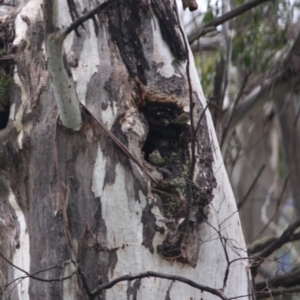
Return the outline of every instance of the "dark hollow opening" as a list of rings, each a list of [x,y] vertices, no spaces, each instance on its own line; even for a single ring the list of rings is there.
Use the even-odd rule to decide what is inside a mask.
[[[189,166],[189,159],[188,144],[190,141],[190,126],[186,124],[182,125],[171,122],[178,116],[183,113],[183,109],[175,106],[156,104],[149,104],[144,107],[142,111],[149,125],[149,132],[145,143],[142,149],[145,160],[151,163],[149,156],[154,150],[158,150],[162,159],[161,163],[156,166],[158,171],[163,175],[164,180],[157,185],[155,189],[160,191],[158,193],[164,209],[164,216],[171,218],[184,216],[184,210],[180,199],[185,198],[186,192],[186,178],[188,174]]]
[[[1,105],[1,102],[0,104],[0,130],[6,128],[8,122],[10,109],[9,105]]]

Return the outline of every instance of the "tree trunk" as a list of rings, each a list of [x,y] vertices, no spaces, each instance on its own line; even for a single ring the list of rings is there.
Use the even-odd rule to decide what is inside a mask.
[[[223,163],[211,119],[208,110],[202,115],[206,105],[190,51],[185,44],[174,1],[168,0],[135,1],[131,0],[113,1],[92,18],[67,36],[60,52],[58,36],[72,23],[71,15],[75,18],[93,9],[92,1],[46,1],[30,0],[11,10],[3,5],[1,19],[4,59],[1,64],[14,62],[13,82],[9,102],[9,121],[0,132],[0,184],[1,208],[0,213],[1,257],[0,264],[3,299],[115,299],[214,299],[245,295],[248,288],[245,245],[234,198]],[[179,275],[214,290],[196,288],[191,285],[152,276],[131,281],[122,281],[107,290],[102,284],[126,274],[137,274],[152,271],[170,275]],[[192,119],[185,125],[171,121],[185,111],[191,113]],[[159,163],[152,163],[151,154],[157,149],[162,157]],[[14,28],[15,34],[13,44],[8,37]],[[80,102],[80,115],[76,101],[76,97]]]

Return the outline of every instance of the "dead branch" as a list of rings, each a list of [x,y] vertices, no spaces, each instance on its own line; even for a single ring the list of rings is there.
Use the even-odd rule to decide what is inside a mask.
[[[189,35],[188,40],[190,44],[191,44],[202,36],[211,31],[215,30],[217,26],[222,24],[229,20],[234,18],[251,9],[265,2],[270,1],[268,0],[255,0],[248,3],[246,3],[240,6],[221,16],[216,18],[210,22],[208,23],[198,30]]]
[[[48,282],[63,281],[69,279],[75,275],[76,274],[75,272],[69,275],[69,276],[57,278],[50,279],[46,279],[38,277],[35,276],[35,275],[40,273],[45,272],[51,269],[60,267],[61,268],[63,267],[59,266],[58,266],[45,269],[31,274],[28,272],[19,267],[14,264],[9,260],[0,252],[0,256],[10,265],[17,269],[25,274],[24,278],[28,277],[32,279],[44,282]],[[74,263],[73,261],[72,263]],[[22,278],[23,280],[23,277]]]
[[[252,245],[248,246],[247,251],[249,255],[257,253],[264,250],[265,249],[273,243],[279,239],[275,237],[269,237],[255,241]],[[289,240],[286,241],[286,243],[292,242],[300,240],[300,233],[295,233],[290,236]]]
[[[237,95],[235,100],[234,100],[232,109],[230,111],[229,115],[226,120],[222,134],[221,143],[221,149],[224,142],[225,138],[228,133],[228,129],[230,126],[231,121],[236,108],[239,103],[241,99],[243,94],[251,72],[247,72],[244,77],[239,91]],[[223,98],[224,100],[224,95]]]
[[[300,287],[298,284],[298,286],[286,288],[282,288],[272,289],[269,291],[262,292],[264,291],[258,292],[256,294],[256,299],[266,299],[266,298],[270,299],[270,297],[280,295],[288,294],[299,293],[300,291]]]
[[[109,282],[99,285],[99,287],[95,289],[95,290],[91,292],[93,297],[95,297],[100,294],[103,290],[111,288],[118,283],[122,281],[130,281],[138,279],[153,277],[166,279],[174,281],[178,281],[186,284],[202,291],[204,291],[217,296],[221,299],[225,300],[229,300],[219,289],[215,289],[201,284],[199,284],[185,277],[174,275],[170,275],[157,272],[149,271],[147,272],[142,273],[135,275],[125,275],[114,279]]]
[[[290,240],[293,235],[295,230],[297,230],[300,226],[300,218],[298,218],[295,222],[291,223],[283,232],[279,238],[275,240],[270,244],[263,250],[257,256],[254,263],[252,264],[251,271],[254,276],[256,275],[258,267],[261,265],[265,258],[272,254],[275,251],[284,245],[285,243],[290,242]]]
[[[281,246],[290,241],[290,239],[297,228],[300,227],[300,218],[298,218],[295,222],[291,223],[284,231],[280,237],[266,248],[259,254],[260,257],[264,257],[264,258],[268,256],[275,251],[281,247]]]
[[[191,131],[191,155],[189,172],[188,177],[188,181],[186,181],[187,185],[186,189],[187,203],[185,210],[185,215],[184,220],[182,224],[182,232],[179,238],[178,243],[179,247],[181,245],[187,233],[188,229],[188,224],[190,216],[190,207],[192,203],[192,191],[191,184],[188,182],[193,182],[196,163],[196,155],[195,151],[196,143],[196,136],[197,132],[195,130],[194,120],[193,113],[195,104],[193,100],[193,92],[190,74],[190,60],[189,56],[188,45],[185,34],[180,22],[176,1],[174,2],[175,6],[179,27],[183,41],[184,41],[185,49],[187,54],[187,58],[186,71],[188,84],[189,94],[190,113]]]
[[[292,288],[300,289],[299,285],[300,279],[300,269],[297,269],[296,271],[269,279],[265,281],[256,283],[256,290],[259,297],[262,297],[256,299],[261,299],[267,296],[270,297],[270,295],[274,295],[273,292],[274,287],[276,293],[279,294],[280,289],[275,289],[279,287],[289,288],[294,287]]]
[[[258,238],[269,226],[271,223],[275,218],[279,212],[279,209],[281,205],[281,203],[283,199],[284,193],[286,189],[288,181],[289,181],[290,175],[290,171],[289,173],[286,177],[284,182],[282,190],[276,204],[276,208],[275,211],[272,216],[267,223],[260,231],[255,237],[254,239]]]
[[[101,127],[105,132],[113,141],[128,157],[130,159],[150,178],[154,183],[158,183],[157,182],[152,176],[146,168],[138,161],[136,157],[132,155],[124,144],[107,128],[104,123],[93,114],[87,107],[82,105],[86,110],[95,120]]]
[[[63,36],[65,37],[71,32],[76,29],[83,24],[83,22],[87,21],[89,19],[93,18],[94,16],[102,11],[114,2],[116,1],[114,0],[109,0],[105,2],[96,6],[96,7],[77,19],[66,28],[63,32]]]
[[[265,166],[267,165],[263,164],[252,183],[248,190],[246,194],[241,201],[237,203],[237,207],[239,211],[245,203],[249,197],[249,196],[253,190],[253,189],[255,186],[262,173],[265,168]]]
[[[234,130],[234,129],[246,116],[265,103],[273,99],[275,100],[280,98],[286,93],[295,90],[300,84],[299,64],[296,63],[296,60],[300,46],[300,29],[292,46],[284,59],[278,62],[274,67],[268,78],[260,85],[253,89],[251,93],[243,99],[243,102],[236,107],[235,112],[232,116],[232,120],[228,129],[227,136],[224,141],[223,145],[223,149],[227,149],[228,138]],[[230,113],[228,110],[223,120],[226,121]]]

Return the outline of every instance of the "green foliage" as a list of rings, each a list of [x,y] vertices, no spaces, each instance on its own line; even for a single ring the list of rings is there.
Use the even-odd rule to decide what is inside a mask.
[[[296,20],[296,15],[298,12],[299,2],[289,3],[281,0],[278,2],[269,2],[260,5],[250,10],[234,19],[229,22],[230,34],[233,36],[232,41],[231,66],[238,67],[241,74],[250,71],[255,75],[261,75],[266,74],[279,54],[285,53],[285,47],[287,46],[288,38],[293,38],[291,35],[291,29]],[[218,62],[219,55],[224,55],[224,49],[219,49],[219,53],[215,52],[206,53],[195,56],[195,62],[201,76],[201,81],[205,95],[212,95],[216,67]],[[218,1],[213,3],[212,0],[208,0],[207,7],[207,11],[203,19],[203,24],[206,24],[220,14],[218,7]],[[236,6],[232,8],[242,5],[247,1],[243,0],[236,0]]]
[[[217,53],[209,53],[211,54],[207,54],[195,57],[195,62],[196,66],[201,74],[201,83],[205,94],[208,95],[212,93],[213,81],[214,81],[216,64],[219,54]]]
[[[207,12],[206,12],[202,21],[203,24],[206,24],[213,20],[214,18],[218,16],[219,12],[219,5],[218,0],[214,3],[214,5],[211,4],[211,0],[208,0],[207,7]]]
[[[290,14],[283,12],[279,9],[280,5],[277,3],[267,3],[267,4],[259,6],[240,16],[234,21],[235,35],[232,47],[232,61],[233,65],[237,65],[245,70],[250,69],[256,73],[265,73],[270,67],[272,59],[275,55],[287,42],[286,35],[287,37],[288,26],[286,22],[290,17]]]

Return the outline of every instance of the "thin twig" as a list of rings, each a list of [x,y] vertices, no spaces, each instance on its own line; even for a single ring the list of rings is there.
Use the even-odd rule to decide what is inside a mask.
[[[300,42],[300,29],[297,36],[285,57],[277,62],[274,67],[278,66],[281,69],[273,75],[272,74],[266,79],[258,86],[248,95],[244,98],[242,103],[238,105],[233,116],[228,132],[235,130],[233,129],[248,115],[260,106],[267,102],[271,100],[278,100],[281,96],[282,98],[285,93],[289,93],[297,88],[298,88],[300,81],[299,68],[291,73],[290,68],[286,66],[290,66],[296,67],[300,66],[291,59],[298,56],[298,50]],[[224,118],[227,118],[226,114]]]
[[[261,4],[271,0],[255,0],[248,3],[246,3],[240,6],[221,16],[216,18],[210,22],[206,24],[196,32],[192,33],[188,38],[189,43],[191,44],[196,40],[200,38],[200,37],[213,30],[219,25],[220,25],[229,20],[234,18],[243,13]]]
[[[229,272],[231,261],[230,263],[227,249],[227,239],[225,237],[221,237],[220,239],[222,246],[224,250],[225,257],[226,259],[227,265],[224,276],[223,285],[223,289],[222,289],[223,291],[226,287],[229,274]]]
[[[181,25],[176,1],[174,1],[174,7],[175,13],[177,17],[178,22],[180,31],[184,42],[186,54],[187,55],[186,72],[188,84],[189,92],[190,111],[191,133],[191,156],[189,173],[188,178],[190,182],[193,181],[196,162],[195,146],[196,140],[196,133],[194,124],[193,111],[195,103],[193,101],[193,91],[191,82],[190,71],[190,67],[189,50],[187,40],[183,29]],[[182,224],[182,233],[181,233],[177,243],[177,247],[181,245],[188,230],[188,223],[190,215],[190,207],[192,203],[192,190],[191,186],[187,180],[187,184],[186,189],[187,203],[185,211],[185,215],[184,220]]]
[[[274,220],[277,215],[279,211],[280,205],[282,201],[284,193],[287,187],[287,184],[289,180],[290,176],[290,174],[288,174],[288,175],[285,179],[282,190],[277,202],[275,211],[271,218],[269,220],[267,224],[265,224],[265,225],[255,237],[254,240],[258,238],[268,227],[273,220]]]
[[[268,256],[276,250],[278,249],[284,244],[288,241],[290,241],[290,238],[294,232],[294,231],[300,227],[300,219],[299,217],[296,221],[290,224],[289,225],[283,232],[279,238],[275,241],[259,254],[260,257],[264,257],[264,258]]]
[[[284,295],[286,295],[300,292],[300,288],[298,284],[297,286],[293,287],[280,288],[274,289],[272,288],[271,290],[267,291],[258,291],[256,294],[256,300],[261,299],[270,299],[271,296]]]
[[[89,298],[89,299],[93,299],[93,296],[88,285],[86,281],[85,274],[81,272],[81,270],[79,266],[78,267],[78,273],[81,279],[85,290]]]
[[[220,290],[216,289],[200,284],[197,283],[185,277],[160,273],[158,272],[149,271],[147,272],[142,273],[135,275],[127,275],[116,278],[110,281],[101,285],[93,291],[92,290],[92,295],[95,296],[101,293],[103,290],[111,288],[118,283],[122,281],[130,281],[149,277],[153,277],[167,279],[174,281],[178,281],[186,284],[202,291],[204,291],[217,296],[221,299],[225,300],[229,299],[225,296],[223,294]]]
[[[19,267],[14,264],[9,260],[0,252],[0,256],[9,264],[20,271],[26,274],[27,276],[28,277],[32,279],[44,282],[50,282],[61,281],[66,280],[72,277],[76,274],[75,272],[69,275],[69,276],[58,278],[49,279],[45,279],[34,276],[35,273],[31,274]],[[39,271],[36,273],[40,273],[43,271]],[[50,268],[46,269],[44,270],[49,270]]]
[[[255,186],[262,173],[266,166],[265,162],[261,167],[254,180],[249,188],[247,192],[243,198],[237,205],[238,210],[240,210],[243,206],[247,200],[253,190],[253,189]]]
[[[299,290],[299,286],[296,286],[299,284],[300,270],[298,267],[296,270],[290,273],[285,274],[278,276],[278,275],[274,277],[267,280],[268,281],[259,282],[255,284],[257,292],[258,293],[260,294],[266,292],[269,288],[269,296],[273,294],[273,292],[274,288],[283,287],[287,288],[288,287],[293,287]],[[280,293],[276,293],[277,295]],[[261,299],[263,298],[258,298]]]
[[[204,116],[206,111],[210,105],[211,104],[211,100],[209,100],[208,99],[207,104],[201,114],[199,119],[197,123],[196,131],[195,131],[197,134],[200,127],[200,124]]]
[[[267,239],[263,239],[260,241],[256,241],[251,245],[248,248],[247,246],[247,251],[249,255],[252,254],[262,251],[264,249],[274,242],[278,240],[278,238],[274,237],[270,237]],[[300,232],[298,232],[293,234],[292,234],[289,239],[289,240],[286,241],[286,243],[292,242],[300,240]]]
[[[19,280],[20,281],[24,279],[28,278],[27,274],[26,276],[22,276],[15,279],[8,283],[3,286],[4,289],[7,289],[10,285]],[[36,275],[41,273],[46,272],[53,269],[60,268],[62,269],[62,266],[53,266],[55,267],[50,267],[33,273],[30,275]],[[20,283],[15,284],[17,285]],[[13,290],[15,288],[14,286]]]
[[[246,85],[250,75],[250,71],[249,73],[246,73],[243,79],[243,81],[240,89],[237,95],[232,108],[227,118],[226,125],[225,123],[224,129],[222,133],[221,144],[221,148],[223,147],[225,139],[226,139],[228,133],[228,129],[229,129],[231,124],[232,118],[233,115],[237,106],[238,105],[241,98],[245,89]]]
[[[62,212],[64,227],[67,240],[71,257],[75,260],[77,255],[74,245],[73,241],[69,227],[69,223],[66,204],[66,198],[64,193],[62,189],[62,183],[60,173],[59,155],[58,148],[59,150],[58,135],[58,116],[57,118],[55,132],[55,148],[54,152],[55,156],[55,162],[57,173],[57,177],[59,204],[60,208]]]
[[[62,35],[65,37],[71,32],[76,29],[84,22],[91,18],[92,18],[97,14],[101,12],[101,11],[105,9],[110,5],[116,1],[114,0],[107,0],[107,1],[101,4],[100,4],[93,9],[88,12],[82,16],[77,19],[72,23],[64,30],[63,29]]]
[[[296,229],[297,230],[300,226],[300,218],[298,218],[295,222],[291,223],[283,232],[280,237],[268,246],[261,252],[259,254],[256,258],[254,263],[252,264],[251,271],[254,277],[257,273],[257,270],[259,266],[263,263],[264,259],[270,255],[275,251],[285,244],[285,243],[290,242],[290,239]]]
[[[154,183],[158,183],[157,182],[143,165],[138,161],[136,157],[132,155],[124,144],[107,128],[105,124],[94,115],[87,107],[82,104],[82,105],[89,113],[101,127],[105,132],[115,143],[126,155],[130,159],[151,179]]]

